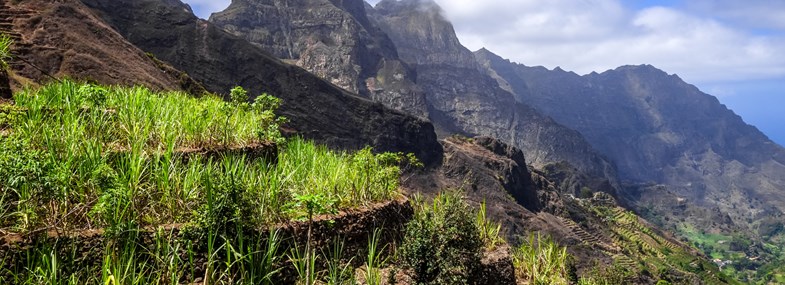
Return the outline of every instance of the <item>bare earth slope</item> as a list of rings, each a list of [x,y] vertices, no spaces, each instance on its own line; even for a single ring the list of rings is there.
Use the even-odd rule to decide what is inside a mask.
[[[155,89],[175,90],[181,88],[180,73],[161,68],[141,50],[127,41],[77,0],[51,1],[32,0],[28,1],[0,1],[0,19],[12,23],[2,31],[14,38],[16,42],[11,51],[18,59],[12,60],[13,78],[17,87],[24,83],[47,81],[52,79],[47,75],[58,77],[63,76],[94,80],[106,84],[143,84]]]

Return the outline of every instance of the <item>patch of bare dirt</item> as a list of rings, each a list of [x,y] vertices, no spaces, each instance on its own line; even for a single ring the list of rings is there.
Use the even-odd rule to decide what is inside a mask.
[[[120,35],[98,18],[80,2],[75,0],[52,1],[42,0],[5,1],[7,6],[0,13],[9,18],[16,43],[12,50],[17,59],[13,61],[12,70],[16,75],[38,82],[44,82],[53,80],[51,76],[57,77],[68,76],[81,79],[92,80],[106,84],[133,85],[142,84],[158,90],[181,90],[181,73],[172,69],[162,69],[142,51],[129,43]],[[18,89],[23,84],[15,80],[14,84]]]

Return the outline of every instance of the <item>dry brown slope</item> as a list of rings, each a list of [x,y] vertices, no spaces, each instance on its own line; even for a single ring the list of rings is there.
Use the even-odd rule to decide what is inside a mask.
[[[0,19],[7,23],[2,29],[16,40],[12,51],[18,59],[12,62],[13,78],[17,87],[29,82],[42,82],[51,80],[51,76],[58,77],[69,76],[75,78],[92,80],[105,84],[119,84],[126,85],[141,84],[160,90],[180,90],[180,73],[172,69],[164,71],[150,58],[144,52],[127,41],[77,0],[49,1],[44,0],[12,1],[2,0],[0,4]]]

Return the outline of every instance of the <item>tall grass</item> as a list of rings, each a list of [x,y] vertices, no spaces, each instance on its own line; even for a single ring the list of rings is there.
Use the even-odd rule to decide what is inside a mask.
[[[2,264],[2,272],[11,267],[20,271],[0,275],[0,284],[174,284],[194,282],[200,262],[206,263],[207,269],[203,281],[207,284],[273,284],[286,250],[279,248],[281,241],[277,233],[264,237],[251,235],[252,230],[303,217],[310,210],[298,202],[298,197],[319,197],[326,213],[396,198],[402,156],[397,154],[375,154],[369,147],[353,153],[334,151],[297,137],[283,142],[277,129],[281,120],[273,114],[280,101],[270,96],[261,96],[253,102],[225,102],[216,97],[193,98],[178,92],[156,93],[144,88],[104,87],[66,80],[15,94],[16,115],[4,117],[3,124],[12,130],[0,138],[0,231],[26,233],[53,229],[70,230],[105,228],[107,242],[98,268],[85,268],[73,262],[78,259],[44,247],[31,249],[27,257],[28,264]],[[273,140],[278,143],[277,159],[251,158],[235,153],[206,157],[186,156],[185,151],[196,149],[220,149],[253,145]],[[140,247],[137,234],[142,228],[175,223],[193,224],[206,245],[174,238],[171,232],[157,232],[151,248]],[[351,281],[350,265],[330,261],[333,267],[330,279],[335,283]],[[307,249],[309,284],[324,275],[316,270],[317,255],[313,249]],[[200,257],[197,253],[205,246],[209,254]],[[338,260],[342,250],[332,256]]]
[[[497,246],[505,243],[504,239],[501,236],[501,224],[495,222],[490,220],[487,216],[487,207],[486,202],[483,201],[480,205],[480,207],[477,212],[476,221],[477,225],[479,229],[481,239],[485,245],[486,250],[495,250]]]
[[[99,268],[84,268],[74,264],[75,258],[44,247],[32,249],[27,255],[28,264],[6,266],[4,256],[0,284],[176,284],[194,281],[198,265],[197,244],[171,238],[173,233],[157,232],[152,248],[143,248],[137,242],[136,233],[143,227],[174,223],[193,223],[205,233],[207,250],[204,282],[208,284],[273,284],[281,263],[280,238],[276,232],[266,237],[252,236],[247,231],[302,217],[310,210],[298,203],[298,197],[319,196],[328,213],[396,198],[402,156],[395,154],[374,154],[369,147],[354,153],[333,151],[302,139],[281,140],[277,128],[282,121],[273,114],[280,101],[270,96],[261,96],[253,102],[225,102],[216,97],[193,98],[178,92],[156,93],[144,88],[103,87],[66,80],[15,94],[15,116],[5,116],[2,124],[12,130],[0,140],[0,231],[21,233],[53,229],[105,228],[107,241]],[[280,144],[277,160],[253,159],[238,153],[206,157],[185,156],[184,151],[195,149],[218,149],[244,146],[271,140]],[[330,260],[333,267],[330,279],[335,283],[351,280],[350,267]],[[317,257],[313,249],[307,249],[307,283],[313,283],[322,273],[316,271]],[[7,272],[7,268],[16,268],[18,272]],[[342,250],[332,256],[338,260]]]
[[[68,228],[105,227],[118,232],[137,226],[188,222],[195,218],[193,213],[202,210],[209,195],[216,192],[216,203],[227,202],[239,214],[229,218],[257,226],[300,217],[304,211],[292,203],[295,196],[320,194],[335,202],[328,207],[337,210],[390,199],[397,195],[400,156],[393,154],[373,154],[369,147],[354,154],[335,152],[301,139],[283,143],[277,129],[281,119],[273,114],[281,100],[264,94],[252,102],[225,102],[216,97],[193,98],[178,92],[156,93],[141,87],[103,87],[66,80],[36,89],[26,90],[15,95],[16,107],[24,111],[9,124],[13,126],[11,136],[0,138],[0,187],[6,195],[2,201],[12,209],[1,218],[0,226],[11,226],[13,231],[21,232],[50,228]],[[193,149],[235,147],[273,140],[281,143],[277,163],[235,155],[207,158],[183,157],[182,151]]]
[[[9,69],[9,61],[12,57],[10,48],[13,44],[13,39],[9,36],[5,34],[0,34],[0,69],[5,70]]]
[[[368,249],[365,267],[365,276],[366,284],[371,285],[380,285],[382,281],[381,267],[384,265],[385,260],[380,257],[387,247],[379,247],[379,243],[382,232],[382,229],[374,229],[373,233],[368,240]]]
[[[568,268],[569,256],[565,247],[561,247],[555,243],[552,239],[541,236],[539,233],[530,235],[520,246],[513,251],[513,261],[517,276],[519,281],[523,281],[529,284],[570,284]]]
[[[323,252],[323,256],[326,261],[327,271],[325,278],[325,283],[328,285],[333,285],[354,284],[354,279],[351,263],[354,257],[353,257],[346,261],[343,260],[344,254],[344,239],[335,238],[330,248],[327,253]]]

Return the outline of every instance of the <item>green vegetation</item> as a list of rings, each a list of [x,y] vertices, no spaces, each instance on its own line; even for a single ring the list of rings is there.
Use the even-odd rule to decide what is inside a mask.
[[[487,206],[484,201],[480,206],[476,216],[476,222],[479,228],[480,232],[480,237],[484,244],[486,249],[491,251],[496,249],[497,246],[507,243],[501,236],[501,225],[490,220],[487,216]]]
[[[381,256],[385,249],[385,247],[379,247],[379,242],[382,232],[380,229],[375,229],[373,233],[368,240],[367,256],[365,266],[365,276],[366,284],[371,285],[380,285],[382,277],[381,274],[381,266],[383,266],[386,261]]]
[[[529,284],[539,285],[540,284],[570,284],[569,261],[569,256],[565,247],[558,246],[552,239],[543,237],[538,234],[532,235],[517,248],[513,251],[513,260],[518,280],[523,280]]]
[[[759,240],[752,240],[742,233],[724,234],[710,233],[697,230],[694,226],[687,224],[681,224],[677,230],[683,236],[696,248],[700,250],[711,258],[719,261],[725,265],[721,267],[723,273],[743,282],[751,284],[760,284],[783,283],[779,280],[785,273],[785,253],[782,249],[785,244],[785,234],[776,233],[763,241]]]
[[[593,276],[601,276],[600,280],[609,280],[615,282],[614,280],[626,280],[631,277],[645,273],[665,282],[678,283],[690,282],[684,280],[701,280],[714,283],[732,283],[731,279],[721,273],[718,267],[707,260],[697,258],[685,248],[676,244],[650,228],[636,215],[619,207],[610,207],[583,203],[586,207],[590,209],[595,219],[606,224],[612,230],[608,233],[614,242],[612,246],[620,249],[620,254],[614,254],[614,260],[615,266],[604,271],[599,271]],[[590,275],[590,281],[601,284],[603,282],[595,282]]]
[[[6,207],[0,225],[21,233],[43,228],[76,229],[91,227],[126,228],[132,225],[151,225],[188,222],[196,218],[202,226],[222,230],[234,220],[242,220],[257,226],[299,217],[307,210],[299,208],[295,198],[305,195],[321,195],[331,202],[324,206],[333,209],[348,208],[391,199],[397,195],[400,156],[396,154],[373,154],[369,147],[354,154],[335,152],[298,138],[285,143],[276,129],[283,120],[273,114],[280,101],[270,96],[260,96],[251,104],[240,102],[227,103],[216,97],[193,98],[178,92],[158,94],[144,88],[100,87],[67,80],[17,94],[14,98],[15,106],[6,108],[4,114],[11,132],[0,140],[0,183],[4,194],[1,199]],[[267,159],[250,159],[241,152],[208,157],[194,155],[202,152],[266,148],[270,141],[281,143],[276,163]]]
[[[432,203],[427,203],[415,198],[415,218],[408,224],[402,248],[402,260],[405,266],[413,270],[415,281],[419,284],[468,284],[470,276],[479,268],[483,246],[480,230],[476,220],[474,211],[463,199],[460,195],[454,192],[447,192],[434,198]]]
[[[310,244],[301,253],[296,245],[283,247],[284,241],[278,233],[264,230],[283,222],[302,219],[313,220],[314,216],[396,199],[401,165],[418,165],[414,157],[401,154],[374,154],[369,147],[354,153],[332,151],[300,138],[284,140],[277,128],[286,120],[275,115],[280,99],[263,94],[250,101],[243,89],[234,88],[230,103],[210,95],[196,98],[177,92],[157,93],[142,87],[105,87],[65,80],[15,94],[12,105],[2,105],[0,128],[0,231],[31,235],[52,230],[78,233],[87,229],[104,229],[98,266],[85,268],[81,263],[90,264],[82,255],[96,250],[81,244],[42,243],[28,249],[0,257],[0,284],[176,284],[201,280],[206,284],[272,284],[284,268],[303,269],[303,282],[311,284],[324,276],[321,263]],[[351,279],[349,263],[339,261],[338,252],[328,260],[334,269],[331,279],[335,285]],[[183,232],[157,232],[150,247],[148,229],[186,224]],[[369,264],[379,264],[381,248]],[[282,256],[292,251],[289,262]]]
[[[397,199],[400,173],[412,167],[422,166],[411,153],[374,153],[370,147],[352,153],[333,151],[300,138],[283,139],[278,127],[287,121],[274,114],[282,102],[275,97],[263,94],[252,99],[243,88],[232,88],[229,103],[211,95],[195,98],[177,91],[159,93],[140,87],[106,87],[66,80],[15,94],[13,104],[0,106],[0,233],[31,239],[36,242],[8,252],[0,249],[0,284],[355,284],[356,273],[369,285],[395,279],[397,270],[410,275],[418,284],[473,284],[483,270],[482,256],[491,251],[506,250],[500,224],[489,220],[485,203],[475,209],[456,191],[438,195],[429,203],[418,197],[414,199],[414,216],[398,236],[404,236],[399,248],[378,228],[368,231],[367,246],[347,238],[353,252],[345,251],[345,240],[337,236],[319,240],[311,236],[314,229],[321,235],[331,230],[332,223],[323,221],[319,216]],[[610,224],[620,249],[635,260],[620,260],[615,267],[600,269],[579,279],[565,249],[546,237],[533,236],[511,252],[519,281],[528,284],[619,284],[630,280],[631,271],[618,269],[623,261],[633,270],[643,269],[668,282],[666,267],[697,274],[711,265],[698,263],[682,250],[641,224],[635,214],[605,207],[591,207],[597,218]],[[72,234],[73,241],[53,234]]]
[[[9,70],[9,61],[12,57],[11,52],[11,47],[14,41],[11,37],[5,34],[0,34],[0,69],[5,70]]]

